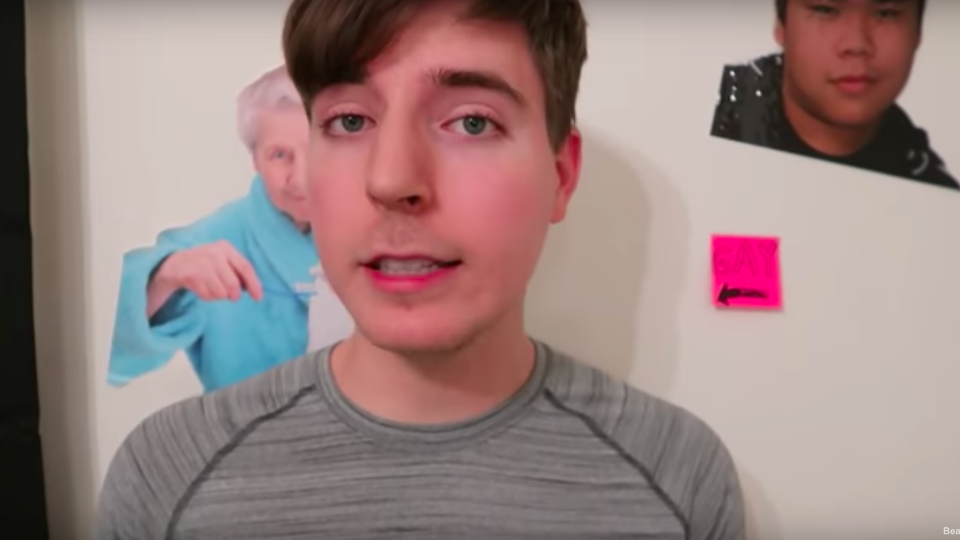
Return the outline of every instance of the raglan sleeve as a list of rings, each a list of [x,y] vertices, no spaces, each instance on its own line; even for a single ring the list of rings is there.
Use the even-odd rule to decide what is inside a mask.
[[[110,463],[98,498],[94,540],[163,540],[177,504],[184,491],[181,475],[173,466],[177,461],[171,458],[170,446],[175,443],[175,438],[171,439],[162,436],[163,431],[160,425],[164,420],[158,415],[154,415],[132,431],[118,449]]]
[[[688,540],[745,540],[745,517],[744,500],[736,466],[728,449],[717,435],[704,426],[700,444],[702,460],[700,461],[688,509],[689,531]]]

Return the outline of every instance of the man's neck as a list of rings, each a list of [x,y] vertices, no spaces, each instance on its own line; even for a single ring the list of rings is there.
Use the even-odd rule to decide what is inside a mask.
[[[513,324],[511,328],[500,328],[479,336],[461,349],[442,357],[411,359],[375,346],[358,332],[333,349],[330,361],[335,384],[347,399],[369,414],[392,422],[423,425],[459,422],[482,415],[507,400],[525,384],[533,371],[535,360],[535,347],[520,325]]]
[[[852,155],[867,145],[876,133],[882,121],[878,120],[870,125],[850,127],[833,125],[821,120],[804,109],[792,96],[789,87],[785,84],[782,90],[784,113],[790,125],[799,138],[807,145],[816,151],[831,157],[842,157]]]

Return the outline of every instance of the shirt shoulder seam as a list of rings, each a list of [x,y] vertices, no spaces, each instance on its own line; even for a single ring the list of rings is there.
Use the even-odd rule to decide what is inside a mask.
[[[649,484],[655,493],[670,510],[682,526],[685,539],[689,539],[690,533],[689,521],[677,503],[657,481],[648,467],[642,463],[606,432],[588,415],[563,403],[548,387],[544,393],[547,402],[563,413],[573,416],[586,426],[601,442],[609,447],[619,455],[625,462],[639,473]]]
[[[201,485],[217,467],[223,459],[239,446],[259,425],[290,410],[305,396],[316,389],[315,384],[303,388],[282,405],[271,411],[256,417],[250,421],[224,444],[219,449],[207,462],[203,468],[190,483],[178,500],[170,516],[163,539],[168,540],[175,540],[174,534],[182,516]]]

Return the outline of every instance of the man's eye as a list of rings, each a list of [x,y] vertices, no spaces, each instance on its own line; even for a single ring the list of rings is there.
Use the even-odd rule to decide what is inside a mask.
[[[832,6],[823,4],[816,5],[812,5],[810,9],[815,13],[822,15],[834,15],[838,13],[838,9]]]
[[[466,132],[473,135],[481,134],[487,126],[487,119],[479,116],[471,116],[463,118],[463,125]]]
[[[350,134],[362,131],[366,124],[366,118],[360,115],[346,114],[335,117],[329,122],[328,129],[329,131],[337,133],[345,133]]]
[[[456,131],[471,136],[477,136],[482,135],[491,128],[496,128],[492,120],[480,115],[468,115],[457,120],[454,125]]]

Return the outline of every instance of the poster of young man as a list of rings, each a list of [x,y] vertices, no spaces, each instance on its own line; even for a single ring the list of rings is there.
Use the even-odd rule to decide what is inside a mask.
[[[759,56],[746,63],[724,65],[711,131],[713,136],[957,190],[960,186],[947,161],[936,149],[936,137],[917,124],[906,109],[897,103],[908,85],[923,40],[926,0],[775,0],[776,16],[771,27],[779,52]]]

